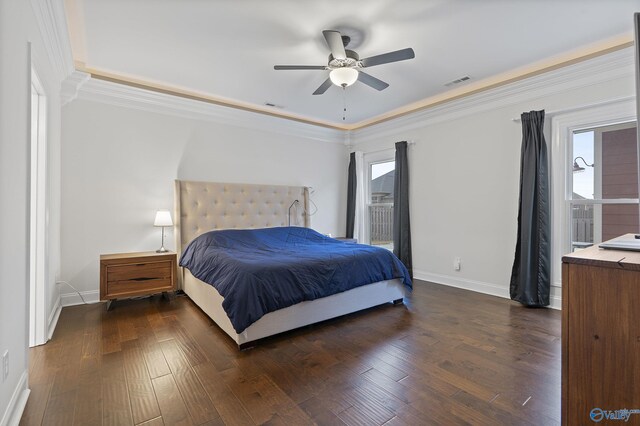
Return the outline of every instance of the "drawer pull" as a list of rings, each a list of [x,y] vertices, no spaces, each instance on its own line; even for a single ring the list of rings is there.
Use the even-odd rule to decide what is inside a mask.
[[[139,277],[137,278],[133,278],[132,281],[146,281],[156,279],[158,278],[148,277]]]

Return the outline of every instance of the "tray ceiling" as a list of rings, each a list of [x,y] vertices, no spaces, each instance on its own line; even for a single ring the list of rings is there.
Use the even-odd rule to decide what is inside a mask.
[[[638,0],[560,0],[556,1],[456,0],[392,0],[366,1],[324,0],[320,2],[265,0],[65,0],[65,7],[76,67],[98,77],[138,84],[221,104],[250,109],[338,128],[356,128],[473,91],[488,87],[584,57],[627,46],[632,39],[633,13],[640,10]],[[322,96],[312,96],[313,91],[328,77],[328,71],[275,71],[274,64],[326,65],[329,52],[321,32],[325,29],[336,29],[353,38],[349,48],[357,51],[361,58],[410,47],[415,51],[415,59],[368,68],[367,73],[389,83],[389,88],[379,92],[358,82],[344,90],[334,85]],[[467,76],[468,80],[452,85],[446,84]],[[343,121],[343,104],[347,110]]]

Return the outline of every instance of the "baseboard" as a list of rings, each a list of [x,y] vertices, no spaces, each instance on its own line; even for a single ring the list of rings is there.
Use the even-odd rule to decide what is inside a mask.
[[[55,330],[61,311],[62,307],[61,302],[61,297],[59,294],[55,303],[49,318],[48,324],[48,328],[47,341],[50,340]]]
[[[73,293],[69,293],[61,294],[61,306],[63,307],[79,305],[84,304],[78,293]],[[94,290],[92,291],[85,291],[80,293],[87,303],[91,304],[100,302],[99,290]]]
[[[494,284],[462,278],[422,271],[414,270],[414,274],[415,278],[440,284],[472,291],[480,293],[487,294],[504,298],[509,298],[509,292],[508,288]]]
[[[415,278],[440,284],[504,298],[510,299],[509,290],[508,288],[495,284],[462,278],[416,270],[414,270],[414,274]],[[60,304],[57,310],[55,321],[57,322],[61,307],[73,306],[83,304],[83,302],[77,293],[60,294]],[[551,291],[549,308],[560,310],[562,305],[561,301],[561,289],[557,287],[552,287]],[[87,303],[98,303],[100,302],[98,289],[93,291],[86,291],[81,293]],[[50,330],[49,339],[52,334],[56,324],[53,324],[53,329],[50,325]],[[560,294],[553,294],[557,292]]]
[[[418,279],[431,282],[481,293],[495,296],[507,299],[510,299],[509,288],[495,284],[462,278],[416,270],[414,268],[414,277]],[[549,308],[556,309],[561,309],[561,294],[553,294],[561,289],[552,286],[551,291]]]
[[[0,422],[0,426],[18,426],[28,399],[30,391],[27,386],[28,380],[28,372],[26,369],[22,374],[22,375],[16,387],[5,412]]]
[[[562,309],[562,291],[561,287],[552,285],[551,290],[550,299],[550,303],[549,308],[560,310]]]

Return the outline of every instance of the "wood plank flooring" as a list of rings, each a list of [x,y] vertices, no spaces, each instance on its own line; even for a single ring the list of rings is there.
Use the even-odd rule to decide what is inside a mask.
[[[401,306],[386,305],[270,338],[255,348],[240,352],[232,341],[185,296],[169,302],[159,297],[117,302],[109,313],[102,304],[64,308],[52,341],[30,350],[30,396],[20,425],[311,425],[459,425],[551,425],[560,423],[560,312],[546,309],[528,309],[507,300],[416,280],[415,289]]]

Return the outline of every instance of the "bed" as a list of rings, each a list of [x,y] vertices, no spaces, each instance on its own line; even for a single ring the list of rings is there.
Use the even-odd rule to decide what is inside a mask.
[[[191,241],[212,230],[253,229],[293,226],[310,227],[308,188],[275,185],[233,184],[186,181],[175,181],[176,229],[176,246],[180,257]],[[405,286],[402,279],[386,279],[313,300],[306,300],[266,314],[239,332],[227,315],[223,306],[225,300],[213,286],[198,279],[186,268],[181,268],[178,279],[180,288],[226,333],[233,339],[240,349],[252,346],[259,340],[273,335],[389,302],[400,303],[405,295]]]

